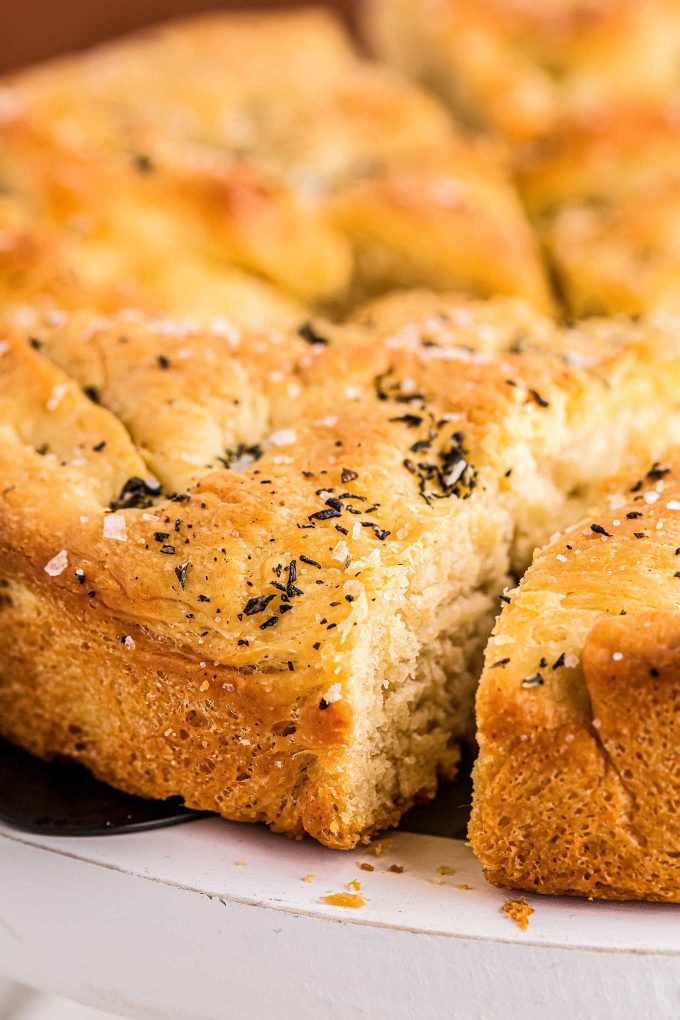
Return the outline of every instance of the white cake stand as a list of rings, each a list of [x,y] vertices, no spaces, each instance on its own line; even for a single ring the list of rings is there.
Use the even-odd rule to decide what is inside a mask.
[[[221,1020],[246,1018],[284,1020],[414,1020],[513,1020],[620,1020],[631,1017],[674,1018],[680,1017],[680,910],[672,906],[644,904],[598,904],[574,900],[528,897],[536,912],[524,932],[500,908],[510,894],[487,885],[470,850],[461,841],[399,832],[383,857],[328,851],[310,842],[296,844],[258,828],[205,819],[177,827],[137,834],[85,839],[43,838],[0,827],[0,970],[19,981],[128,1017],[170,1020]],[[320,897],[345,890],[356,879],[367,902],[360,910],[329,905]],[[454,868],[454,874],[436,875],[442,864]],[[373,864],[374,872],[360,870],[361,862]],[[393,865],[403,866],[402,874],[387,870]]]

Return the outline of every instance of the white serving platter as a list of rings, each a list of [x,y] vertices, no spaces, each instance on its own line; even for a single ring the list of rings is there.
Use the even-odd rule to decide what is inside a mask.
[[[525,932],[500,910],[510,893],[488,886],[471,851],[462,841],[399,831],[383,857],[330,851],[307,841],[296,844],[260,828],[204,819],[176,827],[127,835],[75,839],[33,836],[0,826],[0,971],[17,980],[127,1017],[175,1020],[224,1020],[228,1018],[417,1020],[513,1020],[626,1020],[630,1017],[674,1018],[680,1017],[680,907],[650,904],[611,904],[528,896],[535,911]],[[345,890],[357,878],[367,902],[360,910],[330,906],[320,897]],[[442,864],[455,869],[452,875],[436,875]],[[373,864],[374,872],[360,870],[361,862]]]

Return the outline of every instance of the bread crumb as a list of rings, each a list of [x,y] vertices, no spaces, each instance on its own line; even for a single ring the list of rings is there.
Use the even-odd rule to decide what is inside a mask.
[[[241,867],[245,866],[246,862],[243,860],[239,859],[239,860],[234,861],[235,866],[240,867]]]
[[[399,874],[404,873],[405,867],[397,864],[391,864],[387,870],[393,873]]]
[[[467,883],[463,882],[463,883],[458,883],[457,888],[463,890],[468,890],[472,889],[472,886]]]
[[[314,882],[317,876],[313,873],[306,873],[303,877],[303,881],[310,883]]]
[[[359,868],[364,871],[371,872],[375,870],[373,865],[367,862],[359,862]]]
[[[330,905],[335,906],[357,909],[365,906],[366,902],[365,898],[359,893],[340,892],[321,897],[322,901]]]
[[[377,840],[370,844],[364,851],[364,853],[369,854],[377,858],[381,858],[390,847],[393,839],[387,838],[381,840]]]
[[[502,905],[501,910],[505,913],[524,931],[528,928],[530,916],[534,913],[534,909],[527,902],[525,897],[523,895],[518,899],[509,899]]]
[[[451,875],[455,873],[455,869],[448,865],[441,865],[436,868],[436,875]]]
[[[348,887],[357,892],[361,890],[361,885],[358,880],[354,879],[348,883]]]

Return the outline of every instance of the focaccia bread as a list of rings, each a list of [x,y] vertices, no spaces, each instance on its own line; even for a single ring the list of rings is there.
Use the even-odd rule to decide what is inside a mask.
[[[412,285],[461,290],[480,297],[500,293],[524,296],[545,311],[551,303],[537,244],[498,150],[487,142],[468,140],[457,130],[442,104],[392,71],[358,57],[336,21],[319,11],[293,13],[215,14],[157,27],[103,47],[26,71],[0,85],[0,256],[20,278],[27,244],[39,249],[52,266],[52,275],[34,274],[21,287],[49,306],[58,275],[66,267],[91,307],[129,306],[176,314],[220,314],[252,324],[292,323],[302,304],[340,312],[390,288]]]
[[[517,162],[522,190],[550,260],[567,310],[574,316],[617,313],[640,314],[654,308],[677,312],[680,308],[680,173],[677,161],[680,150],[680,92],[662,103],[622,102],[594,107],[585,114],[567,119],[523,151]]]
[[[95,317],[84,312],[49,312],[29,330],[4,328],[0,343],[0,733],[38,754],[74,757],[113,785],[150,797],[181,794],[189,805],[243,820],[260,820],[295,837],[307,832],[331,847],[349,847],[397,818],[410,803],[433,792],[437,773],[453,774],[461,741],[472,736],[472,700],[484,645],[512,568],[524,569],[536,544],[583,513],[601,476],[629,462],[649,462],[676,439],[680,406],[680,335],[677,329],[612,320],[563,331],[510,298],[481,303],[416,294],[380,301],[344,327],[306,320],[297,330],[243,331],[221,320],[204,327],[130,311]]]
[[[374,0],[368,7],[368,24],[378,52],[445,95],[453,109],[477,128],[489,129],[504,137],[525,203],[541,241],[558,302],[569,316],[640,314],[655,309],[677,312],[680,307],[680,178],[677,167],[680,138],[680,3],[676,0],[552,0],[534,3],[515,0]]]
[[[489,646],[477,702],[480,755],[476,768],[471,841],[489,879],[496,884],[540,892],[618,899],[680,900],[679,821],[677,807],[680,794],[680,715],[677,704],[680,675],[680,463],[675,453],[620,483],[594,513],[556,537],[539,553],[517,589],[510,592]]]
[[[596,102],[663,99],[680,84],[680,5],[677,0],[495,0],[370,0],[367,6],[367,29],[377,51],[413,76],[436,88],[474,125],[493,129],[514,143],[541,136],[565,118],[583,112]]]

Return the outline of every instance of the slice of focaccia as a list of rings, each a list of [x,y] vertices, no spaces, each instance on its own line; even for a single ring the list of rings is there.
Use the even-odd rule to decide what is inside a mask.
[[[565,120],[524,150],[517,164],[523,193],[553,269],[555,279],[569,314],[576,316],[619,313],[640,314],[656,308],[677,313],[680,308],[680,176],[677,170],[680,147],[679,93],[661,103],[621,102],[591,108],[587,113]]]
[[[107,316],[52,312],[28,331],[4,329],[0,342],[0,732],[38,754],[75,757],[112,784],[150,797],[181,794],[189,804],[300,836],[306,831],[331,847],[349,847],[397,818],[410,803],[433,792],[437,773],[452,774],[462,741],[472,736],[472,701],[484,646],[504,587],[554,529],[583,513],[601,476],[627,462],[652,460],[675,438],[680,408],[680,337],[672,330],[614,320],[563,331],[514,300],[475,302],[413,293],[377,303],[344,327],[306,320],[294,331],[253,332],[220,321],[200,330],[181,320],[121,312]]]
[[[589,516],[554,539],[538,555],[517,589],[511,591],[488,648],[477,702],[480,757],[476,766],[471,841],[489,879],[494,883],[540,892],[618,899],[680,900],[680,866],[678,859],[680,776],[680,567],[680,462],[675,454],[628,478]]]
[[[560,121],[601,102],[662,99],[680,84],[680,6],[676,0],[449,0],[370,0],[367,6],[367,29],[378,52],[417,78],[436,88],[473,124],[495,130],[514,143],[532,139],[552,129]]]
[[[498,151],[466,140],[438,101],[394,72],[360,57],[335,20],[319,11],[291,13],[214,14],[150,29],[109,45],[23,72],[0,84],[0,190],[7,200],[21,203],[35,229],[57,232],[86,277],[105,287],[126,282],[130,304],[178,314],[222,314],[258,325],[271,322],[278,290],[281,320],[288,323],[295,301],[339,311],[395,286],[413,285],[465,290],[474,295],[518,294],[546,310],[551,302],[536,242]]]

